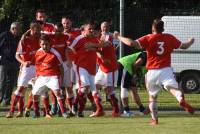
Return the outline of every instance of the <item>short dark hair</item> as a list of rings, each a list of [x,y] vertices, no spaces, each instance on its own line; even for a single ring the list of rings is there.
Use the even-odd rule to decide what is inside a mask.
[[[86,26],[91,25],[94,29],[94,23],[93,23],[90,21],[86,21],[81,27],[80,29],[84,31]]]
[[[41,40],[47,41],[50,42],[50,40],[49,36],[45,34],[41,34],[40,39]]]
[[[43,9],[40,9],[36,10],[36,16],[38,12],[39,13],[40,12],[41,13],[45,13],[47,12]]]
[[[30,23],[30,27],[31,29],[35,27],[40,27],[40,26],[37,22],[33,21]]]
[[[158,33],[160,33],[164,31],[164,22],[160,19],[155,19],[153,22],[152,26],[155,28]]]
[[[67,19],[71,21],[71,17],[69,16],[62,16],[62,19]]]

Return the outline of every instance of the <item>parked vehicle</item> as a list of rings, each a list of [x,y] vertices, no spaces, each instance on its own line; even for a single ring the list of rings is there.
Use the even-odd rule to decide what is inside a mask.
[[[180,86],[186,94],[187,93],[200,93],[200,16],[165,16],[161,18],[164,22],[165,26],[164,25],[165,33],[170,33],[174,35],[179,39],[184,42],[185,40],[186,42],[189,37],[193,37],[195,38],[195,42],[190,48],[186,50],[178,49],[173,52],[172,57],[172,64],[171,64],[173,68]]]

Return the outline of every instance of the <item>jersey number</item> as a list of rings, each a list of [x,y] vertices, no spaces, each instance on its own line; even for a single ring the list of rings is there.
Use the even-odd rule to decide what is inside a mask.
[[[159,49],[155,52],[159,55],[162,55],[163,54],[165,50],[164,49],[164,42],[157,42],[157,44],[159,45]]]

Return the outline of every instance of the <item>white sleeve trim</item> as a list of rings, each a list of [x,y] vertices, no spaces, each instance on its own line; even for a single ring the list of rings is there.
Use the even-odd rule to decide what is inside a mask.
[[[54,55],[55,53],[55,55],[58,59],[61,64],[63,63],[63,61],[60,54],[57,52],[59,51],[57,51],[53,48],[51,48],[50,50]]]
[[[137,40],[135,41],[139,44],[140,48],[143,48],[140,43],[139,40]]]
[[[69,47],[71,49],[72,49],[77,45],[78,41],[82,39],[83,38],[85,37],[82,35],[78,35],[80,36],[77,36]]]

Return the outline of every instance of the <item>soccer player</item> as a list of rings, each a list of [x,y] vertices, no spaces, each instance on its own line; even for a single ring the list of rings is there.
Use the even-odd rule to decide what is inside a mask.
[[[146,68],[145,68],[147,56],[146,57],[146,52],[142,51],[144,52],[138,52],[121,58],[117,61],[120,63],[122,72],[121,83],[121,98],[124,111],[122,116],[129,117],[130,117],[134,114],[130,111],[128,103],[128,90],[130,89],[133,99],[138,106],[141,113],[146,114],[148,113],[148,110],[146,110],[141,101],[138,93],[136,83],[137,85],[136,77],[143,77],[146,72]]]
[[[60,54],[62,58],[63,61],[64,73],[63,81],[61,86],[64,94],[67,98],[67,100],[69,107],[70,111],[70,115],[74,115],[72,111],[73,99],[74,97],[73,92],[71,86],[72,88],[72,83],[70,77],[70,73],[71,73],[69,68],[71,67],[71,63],[68,62],[69,60],[68,56],[66,52],[67,47],[67,43],[69,39],[69,36],[63,34],[63,25],[61,23],[57,23],[55,26],[56,32],[55,30],[55,34],[49,35],[50,38],[52,43],[52,47],[56,49]],[[55,112],[53,107],[57,107],[53,105],[52,110],[52,112]],[[65,90],[66,88],[66,92],[65,94]],[[54,103],[55,105],[55,102]]]
[[[17,117],[22,117],[23,115],[24,100],[25,88],[27,87],[28,83],[31,79],[35,77],[35,66],[33,60],[34,56],[36,52],[39,48],[39,39],[41,31],[41,29],[40,25],[34,22],[30,24],[30,30],[27,31],[22,37],[19,43],[16,54],[16,59],[17,59],[20,64],[21,62],[20,72],[18,78],[17,88],[15,92],[13,94],[11,102],[10,111],[6,116],[8,118],[12,118],[14,115],[14,109],[15,105],[19,102],[18,108],[18,112],[16,116]]]
[[[99,68],[97,73],[95,77],[95,84],[98,90],[100,90],[102,86],[103,87],[105,88],[106,95],[110,100],[113,110],[112,115],[113,117],[117,117],[120,116],[119,106],[118,104],[118,100],[116,97],[115,92],[115,88],[117,84],[118,72],[118,67],[117,58],[115,54],[115,48],[112,42],[112,38],[113,39],[111,35],[107,34],[104,32],[102,32],[101,35],[101,40],[103,40],[109,42],[110,44],[106,47],[101,48],[100,53],[102,54],[98,54],[97,60],[98,62]],[[94,113],[94,114],[90,116],[98,116],[98,113]]]
[[[45,10],[40,9],[36,11],[36,20],[39,24],[40,23],[42,29],[42,33],[49,34],[55,31],[55,29],[54,24],[46,22],[47,18],[47,16]]]
[[[70,37],[74,39],[75,38],[81,34],[81,30],[78,28],[73,28],[72,25],[72,21],[68,18],[66,17],[62,17],[61,22],[63,26],[64,30],[63,32],[64,34],[68,34]]]
[[[83,117],[83,111],[85,107],[86,102],[87,94],[90,93],[90,89],[92,91],[92,95],[94,98],[95,103],[97,107],[96,112],[99,113],[98,116],[102,116],[104,115],[103,111],[103,107],[102,107],[100,95],[98,91],[95,86],[94,82],[94,78],[96,73],[96,60],[97,56],[96,53],[98,48],[104,46],[102,45],[101,45],[98,39],[94,36],[94,31],[93,26],[91,23],[87,23],[83,25],[83,31],[81,35],[76,38],[75,39],[69,47],[70,48],[78,55],[75,60],[76,70],[76,77],[78,78],[78,82],[79,86],[77,97],[79,103],[78,116],[79,117]]]
[[[73,109],[73,113],[76,113],[77,109],[77,102],[78,104],[76,97],[74,98],[73,88],[75,91],[78,87],[77,88],[77,84],[75,76],[74,61],[76,56],[77,55],[72,52],[73,51],[67,50],[68,56],[69,57],[67,62],[70,63],[71,61],[71,66],[68,66],[67,71],[67,79],[69,79],[72,83],[71,87],[68,87],[67,94],[67,101],[71,108],[72,107]],[[72,45],[71,44],[75,38],[81,34],[81,30],[78,28],[76,28],[72,27],[72,21],[67,17],[62,17],[61,22],[63,26],[64,30],[63,32],[64,34],[69,36],[71,38],[68,41],[68,45]]]
[[[70,36],[69,45],[71,45],[71,44],[76,37],[80,35],[82,30],[78,28],[74,28],[72,25],[72,21],[70,19],[66,17],[62,17],[61,24],[62,22],[64,30],[64,34],[65,34]],[[75,74],[76,70],[76,68],[74,62],[76,58],[76,53],[75,55],[72,51],[68,51],[69,60],[72,62],[72,67],[67,69],[70,69],[71,73],[71,74],[67,76],[71,76],[71,80],[73,84],[71,88],[75,90],[75,93],[77,93],[78,84],[77,79]],[[87,96],[91,103],[93,111],[95,112],[96,110],[96,108],[93,97],[91,92],[87,94]],[[77,103],[78,103],[77,97],[75,97],[73,106],[73,110],[76,114],[78,105]],[[68,97],[69,99],[67,99],[69,103],[70,101],[70,99],[69,97],[71,96],[71,99],[73,95],[74,96],[71,92],[68,92]],[[69,91],[71,91],[70,89]]]
[[[64,118],[68,118],[69,116],[66,112],[66,110],[64,98],[61,94],[60,87],[60,78],[62,81],[63,77],[63,63],[62,59],[60,55],[55,49],[51,48],[50,38],[46,35],[41,35],[40,40],[40,46],[41,48],[36,52],[35,57],[36,73],[37,79],[36,79],[34,87],[32,91],[33,97],[33,102],[34,110],[35,114],[34,117],[37,118],[40,116],[39,109],[39,97],[42,93],[46,92],[46,89],[49,88],[53,91],[57,98],[58,103],[60,107],[62,115]],[[51,115],[47,114],[46,115],[47,118],[51,118]]]
[[[171,66],[171,53],[172,53],[174,49],[186,49],[190,47],[194,42],[194,38],[190,38],[187,42],[182,42],[172,35],[171,34],[163,33],[164,29],[164,23],[163,21],[159,19],[155,19],[153,22],[152,27],[152,34],[149,34],[142,37],[136,40],[132,40],[121,36],[117,32],[113,35],[128,46],[132,46],[136,48],[142,48],[146,49],[147,53],[147,62],[146,67],[148,71],[146,75],[146,87],[148,91],[149,95],[149,108],[151,112],[151,115],[152,119],[150,123],[150,124],[154,125],[158,124],[157,105],[157,97],[158,93],[163,87],[167,90],[176,98],[180,105],[181,106],[188,112],[192,114],[194,113],[194,109],[187,103],[184,97],[184,95],[178,87],[178,84],[174,77],[173,70]]]
[[[37,10],[35,15],[36,19],[36,23],[38,23],[41,27],[41,33],[48,34],[52,34],[56,31],[55,30],[54,24],[46,22],[47,18],[47,16],[45,10],[40,9],[38,10]],[[32,93],[30,92],[27,105],[25,111],[25,116],[28,117],[29,117],[30,113],[30,109],[33,103],[32,98]],[[44,93],[42,96],[42,101],[44,105],[44,106],[48,104],[49,106],[49,98],[48,94],[45,95]],[[48,109],[44,109],[44,117],[47,111],[47,114],[49,110]],[[52,95],[54,98],[52,100],[56,100],[54,99],[55,98],[54,95]],[[31,84],[33,84],[32,82]]]
[[[108,35],[112,35],[113,33],[110,32],[110,23],[106,21],[103,21],[101,24],[101,33],[104,34]],[[119,52],[118,48],[119,46],[119,40],[118,39],[114,39],[113,37],[112,42],[114,44],[116,51],[115,49],[117,56],[118,58]]]

